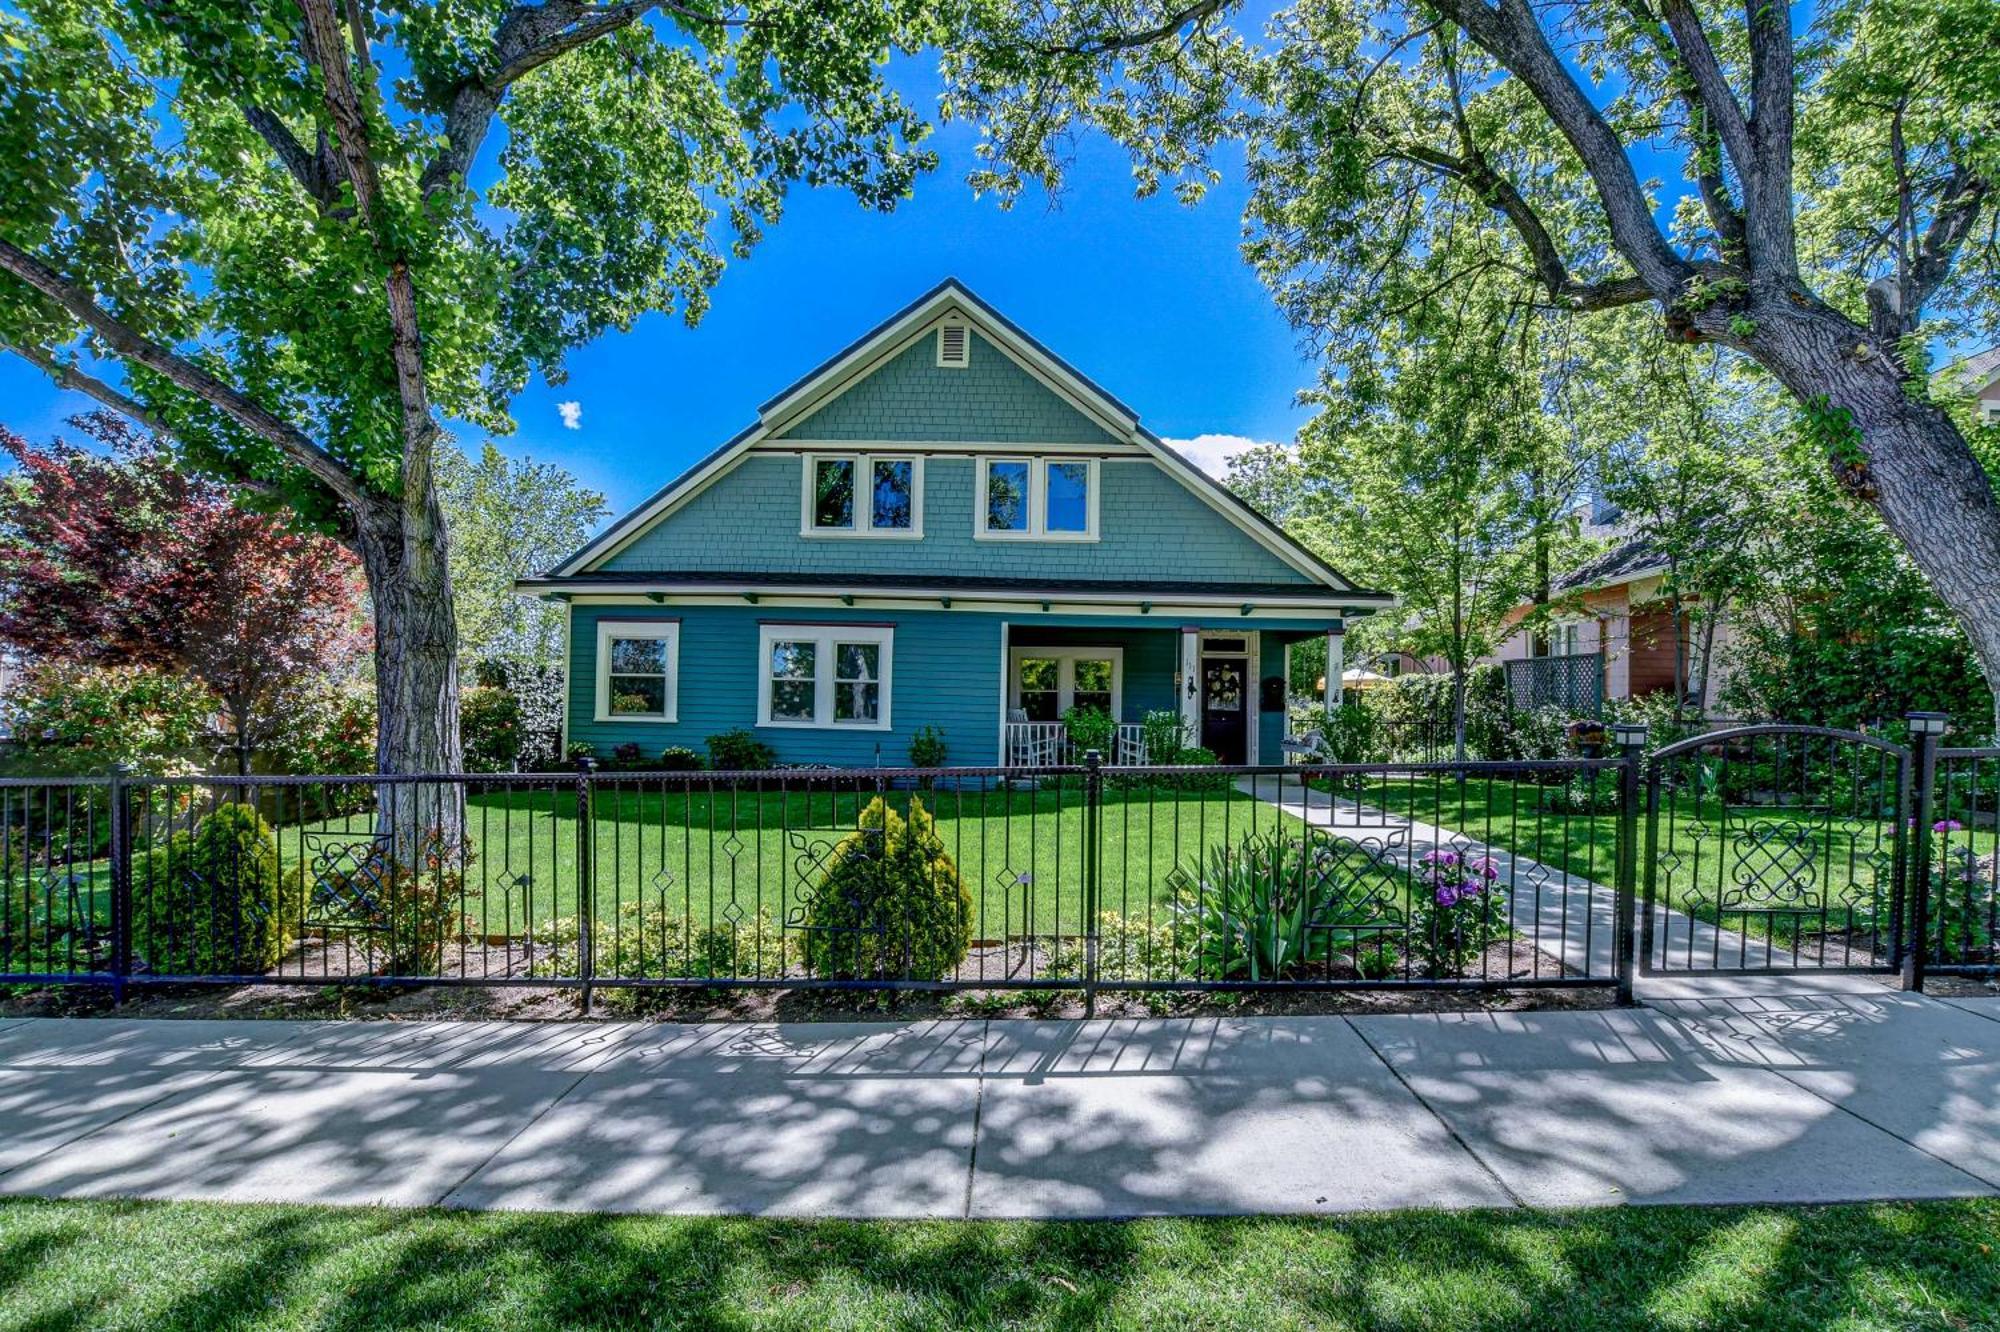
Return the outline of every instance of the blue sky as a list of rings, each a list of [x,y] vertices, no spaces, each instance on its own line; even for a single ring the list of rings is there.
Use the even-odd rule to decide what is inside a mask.
[[[932,136],[942,163],[892,215],[865,212],[846,194],[800,190],[748,260],[731,262],[702,324],[690,330],[676,318],[647,317],[627,335],[612,334],[571,355],[569,382],[554,389],[538,381],[516,401],[517,433],[497,443],[510,454],[560,462],[607,496],[614,511],[631,506],[753,419],[756,405],[948,274],[961,280],[1126,402],[1158,433],[1181,441],[1208,435],[1289,441],[1305,414],[1292,401],[1313,370],[1237,250],[1244,192],[1237,172],[1195,209],[1166,198],[1134,199],[1127,159],[1100,139],[1081,140],[1068,191],[1054,204],[1033,193],[1004,213],[992,198],[974,199],[963,178],[973,163],[973,131],[952,125]],[[48,437],[68,416],[91,406],[81,395],[62,393],[21,360],[0,354],[0,420],[34,440]],[[1218,469],[1225,445],[1209,441],[1194,451]],[[565,425],[565,403],[574,403],[575,429]],[[927,90],[911,86],[909,94],[930,105]]]

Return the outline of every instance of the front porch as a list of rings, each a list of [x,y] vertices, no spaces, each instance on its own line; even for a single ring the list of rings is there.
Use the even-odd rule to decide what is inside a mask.
[[[1162,714],[1179,717],[1182,745],[1200,745],[1225,765],[1279,762],[1291,702],[1289,652],[1292,643],[1325,636],[1333,662],[1340,661],[1341,622],[1232,625],[1113,621],[1091,623],[1009,622],[1003,625],[999,760],[1005,765],[1033,767],[1083,762],[1083,749],[1065,718],[1073,709],[1088,708],[1106,713],[1115,727],[1103,758],[1112,765],[1135,765],[1167,761],[1165,756],[1149,752],[1147,717]]]

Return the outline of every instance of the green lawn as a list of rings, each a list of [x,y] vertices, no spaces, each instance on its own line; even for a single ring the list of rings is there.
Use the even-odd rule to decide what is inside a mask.
[[[1614,1329],[1893,1330],[2000,1328],[2000,1203],[1985,1201],[1806,1208],[1630,1208],[1568,1213],[1410,1213],[1342,1218],[1069,1223],[866,1223],[319,1209],[297,1207],[13,1201],[0,1203],[0,1326],[24,1329],[293,1329],[492,1328],[509,1332],[585,1328],[953,1329],[1443,1329],[1586,1332]]]
[[[601,919],[630,903],[702,921],[724,919],[731,902],[747,912],[763,907],[775,921],[814,882],[838,838],[851,829],[873,793],[666,793],[657,786],[623,788],[606,783],[594,799],[591,856]],[[979,938],[1077,933],[1085,915],[1085,816],[1080,788],[918,793],[974,899],[973,934]],[[1130,790],[1108,784],[1103,801],[1099,906],[1125,915],[1164,917],[1170,873],[1211,847],[1282,827],[1300,831],[1297,819],[1231,788],[1216,791]],[[569,793],[543,790],[476,796],[468,807],[468,834],[475,853],[466,875],[476,894],[466,905],[493,935],[577,913],[580,889],[575,801]],[[368,836],[372,817],[364,814],[278,830],[286,864]],[[891,806],[906,813],[912,792],[891,792]]]
[[[1657,901],[1735,930],[1789,942],[1800,923],[1793,915],[1764,916],[1732,910],[1718,923],[1717,891],[1745,877],[1771,884],[1795,880],[1830,894],[1830,927],[1849,924],[1843,903],[1855,904],[1854,924],[1864,925],[1874,911],[1886,912],[1895,830],[1893,819],[1829,817],[1795,846],[1787,842],[1791,813],[1751,806],[1722,808],[1713,798],[1664,795],[1653,850]],[[1615,882],[1616,812],[1574,813],[1560,805],[1557,787],[1540,786],[1505,775],[1474,776],[1462,782],[1453,774],[1426,774],[1371,781],[1358,793],[1361,802],[1395,816],[1434,824],[1607,886]],[[1949,842],[1985,856],[1996,848],[1991,829],[1952,832]],[[1643,813],[1638,823],[1639,887],[1644,892],[1647,825]],[[1816,915],[1805,928],[1818,929]]]

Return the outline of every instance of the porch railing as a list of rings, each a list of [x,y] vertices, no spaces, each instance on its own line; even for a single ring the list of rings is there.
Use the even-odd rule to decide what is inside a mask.
[[[1059,721],[1006,722],[1003,740],[1003,762],[1010,767],[1032,767],[1079,764],[1084,760],[1084,751],[1072,741],[1064,724]],[[1135,765],[1149,762],[1142,725],[1134,723],[1117,724],[1112,753],[1106,759],[1116,765]]]

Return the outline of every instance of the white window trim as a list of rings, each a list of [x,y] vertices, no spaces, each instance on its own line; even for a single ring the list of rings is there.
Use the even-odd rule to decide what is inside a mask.
[[[924,457],[920,454],[893,452],[876,453],[852,451],[825,450],[802,455],[800,536],[810,539],[920,540],[923,535],[924,513]],[[814,475],[818,461],[848,461],[854,464],[856,482],[854,526],[849,528],[816,527],[813,521]],[[906,461],[911,464],[912,524],[910,528],[875,528],[872,524],[872,465],[878,461]]]
[[[680,675],[678,656],[680,625],[678,621],[600,619],[597,623],[596,684],[594,718],[596,722],[658,724],[676,724]],[[659,639],[665,643],[666,684],[663,714],[624,714],[611,712],[610,679],[610,642],[615,639]]]
[[[1076,660],[1109,658],[1112,663],[1111,716],[1114,721],[1122,720],[1123,647],[1110,645],[1017,645],[1010,649],[1008,671],[1008,709],[1021,708],[1021,661],[1028,657],[1054,659],[1058,662],[1058,718],[1074,704],[1074,674]]]
[[[974,538],[980,540],[1054,542],[1095,542],[1099,540],[1099,520],[1101,489],[1099,459],[1093,457],[996,454],[978,456],[975,469],[974,518]],[[1083,532],[1049,531],[1046,527],[1046,476],[1050,464],[1082,463],[1087,469],[1087,527]],[[1027,463],[1029,468],[1029,527],[1019,531],[997,530],[988,527],[988,489],[990,468],[997,463]]]
[[[757,664],[758,694],[757,726],[763,727],[849,731],[890,731],[894,632],[891,626],[796,623],[770,623],[760,626]],[[870,722],[833,720],[835,643],[868,643],[879,647],[879,706],[877,720]],[[772,679],[770,667],[772,648],[778,641],[815,643],[815,714],[812,720],[773,718],[771,709]]]

